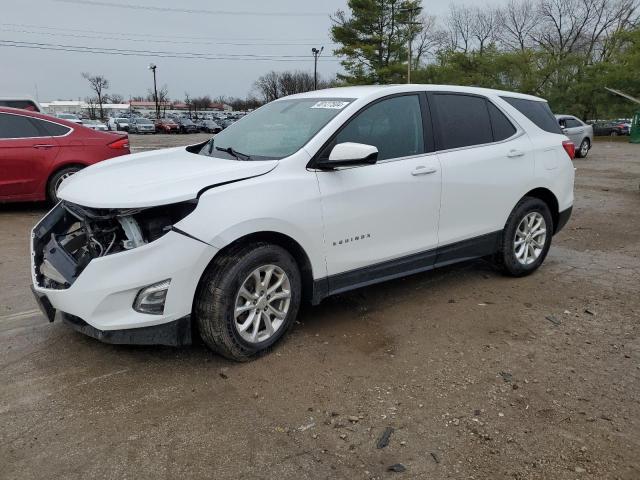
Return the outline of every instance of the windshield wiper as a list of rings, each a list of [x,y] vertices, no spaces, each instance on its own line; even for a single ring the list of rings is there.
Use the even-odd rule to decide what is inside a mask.
[[[231,147],[222,147],[216,146],[216,150],[225,152],[239,160],[250,160],[252,156],[237,151]]]

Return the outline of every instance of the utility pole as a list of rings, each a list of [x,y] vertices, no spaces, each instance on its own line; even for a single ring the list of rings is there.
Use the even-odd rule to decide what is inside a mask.
[[[322,45],[320,49],[315,48],[312,48],[312,53],[314,57],[314,90],[317,90],[317,65],[318,57],[322,52],[324,48]]]
[[[157,66],[155,64],[151,63],[148,68],[153,71],[154,89],[154,95],[155,105],[156,115],[156,119],[159,119],[160,115],[160,111],[158,97],[157,91],[156,74],[156,70]]]
[[[404,24],[408,26],[409,31],[408,40],[408,53],[407,76],[407,84],[411,83],[411,73],[412,51],[412,44],[414,33],[414,27],[421,24],[414,21],[415,15],[420,13],[423,7],[415,6],[417,7],[405,8],[399,10],[400,12],[409,14],[409,20]]]

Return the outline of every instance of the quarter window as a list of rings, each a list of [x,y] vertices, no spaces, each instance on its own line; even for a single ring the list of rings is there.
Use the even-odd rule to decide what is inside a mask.
[[[509,119],[492,103],[488,101],[488,105],[494,141],[501,141],[511,137],[516,133],[516,129]]]
[[[526,99],[510,97],[501,97],[514,107],[538,127],[547,132],[561,134],[562,132],[558,123],[547,103],[543,101],[530,100]]]
[[[482,97],[459,94],[438,94],[432,96],[435,105],[440,133],[440,149],[443,150],[492,143],[494,139],[486,100]]]
[[[352,142],[373,145],[378,149],[378,160],[398,158],[425,153],[424,134],[419,96],[415,95],[404,95],[386,99],[372,105],[355,116],[338,134],[327,151],[323,152],[323,156],[328,156],[331,147],[337,143]]]
[[[30,118],[21,115],[5,114],[0,114],[0,138],[8,139],[11,138],[22,138],[39,137],[43,136],[34,123],[31,122]]]
[[[63,125],[57,123],[40,120],[33,118],[32,121],[36,123],[41,130],[47,133],[52,136],[62,136],[67,134],[71,129]]]

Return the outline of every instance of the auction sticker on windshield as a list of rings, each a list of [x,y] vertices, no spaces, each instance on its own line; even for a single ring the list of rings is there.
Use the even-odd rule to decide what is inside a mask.
[[[309,108],[316,109],[341,109],[348,105],[351,102],[345,101],[319,101]]]

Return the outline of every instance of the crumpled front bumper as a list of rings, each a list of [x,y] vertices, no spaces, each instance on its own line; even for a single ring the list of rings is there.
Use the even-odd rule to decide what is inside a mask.
[[[31,258],[32,288],[42,309],[52,322],[54,318],[64,318],[76,329],[104,341],[127,337],[115,335],[114,331],[127,331],[130,338],[135,332],[130,329],[141,329],[165,325],[169,332],[174,331],[179,335],[191,313],[194,295],[201,275],[218,250],[208,244],[174,231],[170,231],[160,238],[137,248],[93,259],[89,263],[70,286],[65,289],[45,288],[38,284],[33,247]],[[167,279],[171,279],[162,315],[139,313],[132,308],[139,289]],[[111,343],[149,343],[130,341],[111,341]],[[165,341],[160,344],[179,344]]]

